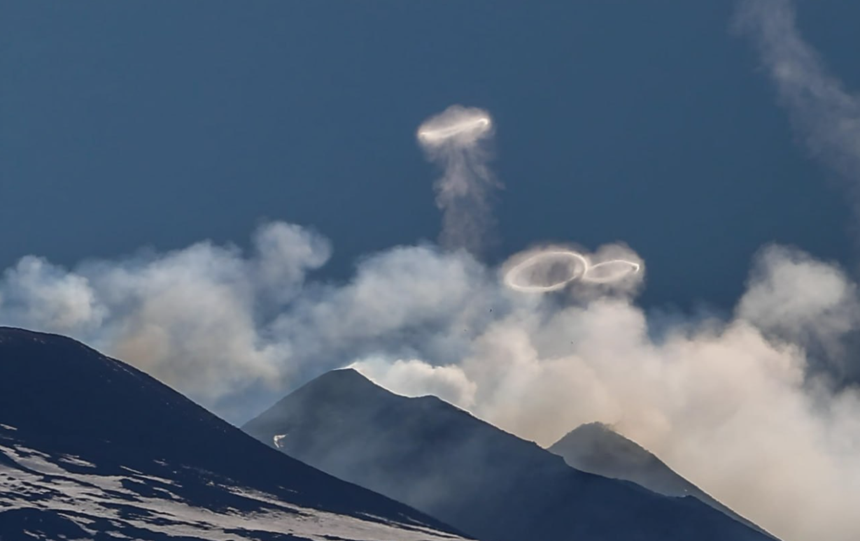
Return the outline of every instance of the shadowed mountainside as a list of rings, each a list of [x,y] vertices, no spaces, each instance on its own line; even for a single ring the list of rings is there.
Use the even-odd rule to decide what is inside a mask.
[[[672,498],[657,494],[632,483],[609,479],[570,468],[560,457],[494,427],[435,397],[407,398],[386,391],[351,369],[329,372],[292,393],[243,427],[248,433],[290,455],[333,474],[412,505],[484,541],[593,541],[610,539],[618,541],[763,541],[770,538],[716,511],[692,497]]]
[[[113,539],[117,536],[142,540],[193,539],[321,540],[328,539],[427,541],[458,538],[450,527],[407,506],[325,474],[265,446],[144,373],[65,337],[0,327],[0,540],[32,539]]]
[[[579,426],[550,447],[549,451],[563,458],[567,464],[579,470],[615,479],[630,481],[660,494],[677,497],[692,496],[733,518],[761,531],[756,525],[736,513],[675,472],[657,457],[636,443],[619,434],[607,425],[600,423],[590,423]]]

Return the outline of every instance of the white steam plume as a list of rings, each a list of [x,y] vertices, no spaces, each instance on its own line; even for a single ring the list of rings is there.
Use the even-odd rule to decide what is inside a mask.
[[[841,81],[829,73],[816,51],[802,39],[798,31],[793,3],[789,0],[741,0],[737,27],[754,40],[764,66],[776,86],[781,102],[788,109],[797,133],[815,157],[819,158],[846,178],[855,206],[855,212],[860,213],[860,97],[847,91]]]
[[[500,187],[487,166],[488,156],[486,144],[493,134],[493,123],[489,114],[483,110],[455,105],[422,123],[416,134],[417,139],[429,158],[444,169],[443,176],[435,182],[437,204],[443,214],[443,227],[439,242],[448,249],[464,248],[474,254],[480,254],[491,240],[493,221],[491,210],[492,191]]]

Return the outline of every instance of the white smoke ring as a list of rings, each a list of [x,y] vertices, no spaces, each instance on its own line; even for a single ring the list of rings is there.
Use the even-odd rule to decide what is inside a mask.
[[[564,288],[571,282],[585,275],[590,265],[588,259],[578,252],[571,250],[550,250],[539,252],[524,259],[512,267],[505,273],[504,282],[507,287],[517,291],[538,293],[556,291]],[[573,270],[567,278],[545,285],[525,284],[521,278],[524,273],[546,262],[547,258],[566,258],[573,262]]]
[[[470,146],[490,134],[492,127],[492,122],[490,117],[485,111],[473,108],[469,109],[455,106],[423,123],[419,128],[416,135],[420,143],[428,147],[436,147],[447,144]]]
[[[582,282],[597,284],[610,284],[618,282],[629,276],[639,273],[641,269],[641,265],[635,262],[623,259],[614,259],[605,261],[589,266],[581,278]]]

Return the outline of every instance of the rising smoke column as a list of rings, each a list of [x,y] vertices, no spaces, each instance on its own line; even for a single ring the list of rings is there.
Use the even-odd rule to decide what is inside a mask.
[[[455,105],[423,122],[416,133],[417,140],[426,153],[429,159],[443,168],[444,174],[435,182],[436,202],[443,214],[440,244],[449,249],[463,248],[474,254],[481,254],[490,240],[493,223],[491,208],[491,199],[493,191],[501,186],[488,169],[488,152],[486,145],[493,134],[493,123],[489,114],[483,110]]]

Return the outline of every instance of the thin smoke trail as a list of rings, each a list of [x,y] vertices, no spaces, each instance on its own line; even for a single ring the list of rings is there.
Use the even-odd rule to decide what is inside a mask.
[[[847,182],[847,188],[854,201],[854,210],[860,219],[860,96],[850,93],[839,79],[829,72],[819,54],[803,39],[798,30],[794,5],[790,0],[741,0],[736,27],[754,43],[762,64],[776,89],[781,103],[788,111],[797,134],[813,156],[838,172]]]

